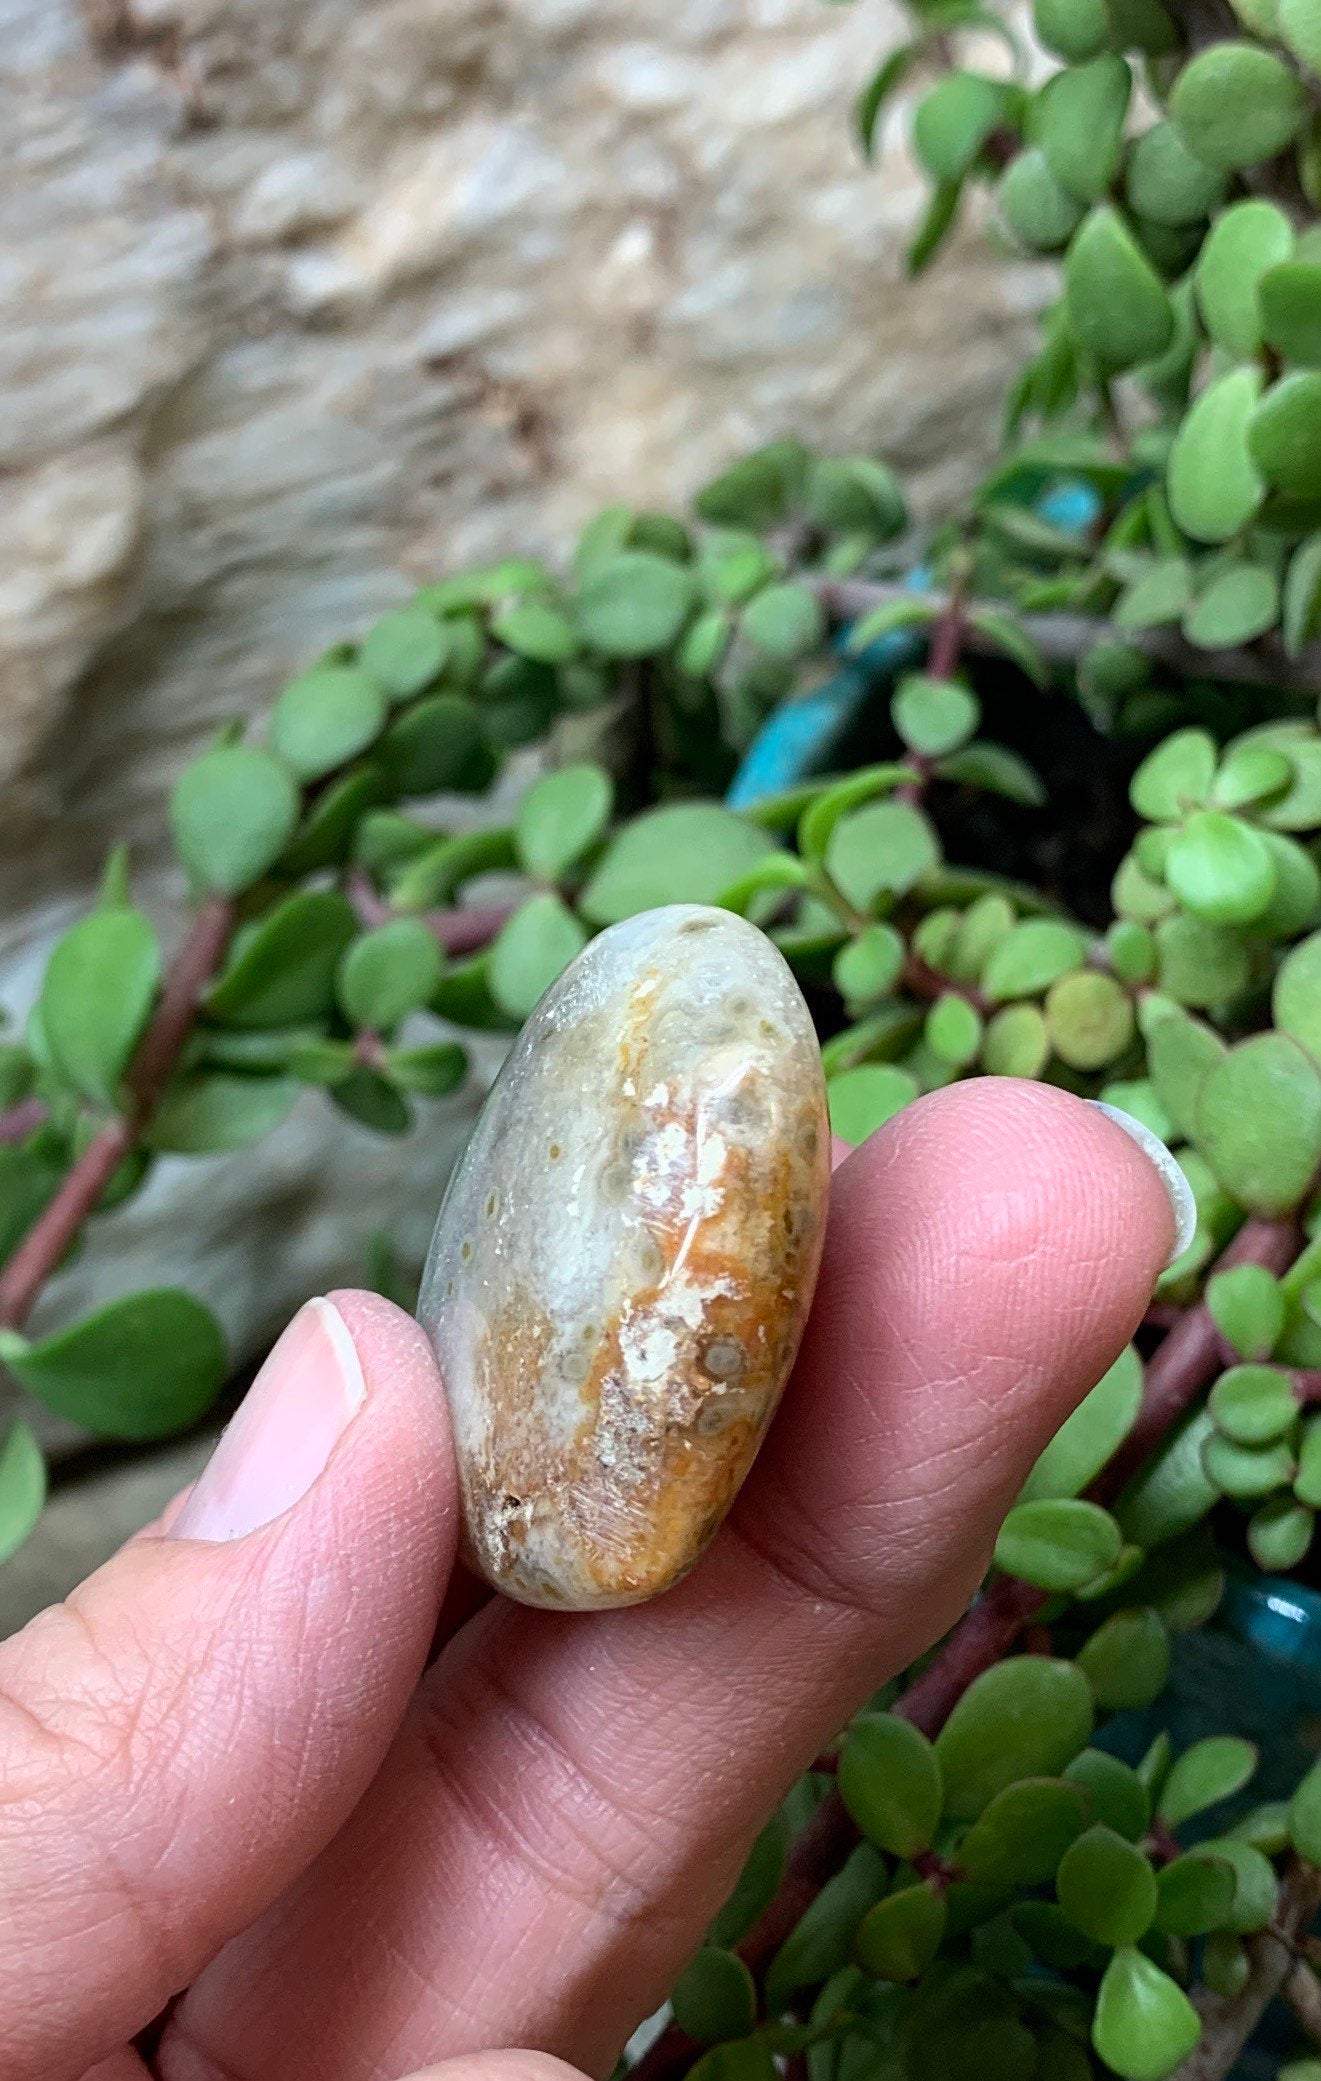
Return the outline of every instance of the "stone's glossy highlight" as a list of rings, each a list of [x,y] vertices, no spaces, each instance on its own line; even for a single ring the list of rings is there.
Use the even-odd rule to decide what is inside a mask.
[[[692,1566],[736,1495],[769,1423],[797,1349],[819,1266],[828,1189],[830,1139],[819,1051],[807,1008],[781,955],[757,928],[723,910],[674,905],[624,921],[593,940],[536,1008],[498,1079],[441,1208],[418,1309],[440,1359],[456,1442],[470,1563],[507,1595],[530,1604],[581,1610],[629,1604],[663,1591]]]

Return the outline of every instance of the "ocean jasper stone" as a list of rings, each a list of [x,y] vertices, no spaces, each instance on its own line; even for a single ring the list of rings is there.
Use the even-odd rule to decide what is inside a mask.
[[[455,1435],[469,1563],[506,1595],[529,1604],[577,1610],[632,1604],[668,1588],[696,1562],[748,1472],[794,1360],[817,1275],[826,1213],[830,1139],[819,1050],[808,1011],[783,957],[758,929],[724,910],[674,905],[629,919],[596,937],[545,996],[522,1031],[485,1107],[441,1208],[418,1309],[437,1351]]]

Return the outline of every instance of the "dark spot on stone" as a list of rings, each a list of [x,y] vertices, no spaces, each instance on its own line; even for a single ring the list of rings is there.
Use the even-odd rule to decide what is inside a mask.
[[[632,1169],[629,1163],[622,1161],[612,1161],[605,1166],[600,1176],[600,1189],[604,1198],[611,1202],[621,1203],[629,1196],[632,1185]]]
[[[485,1211],[488,1218],[494,1216],[496,1210],[497,1200],[495,1192],[491,1192],[486,1203]]]
[[[711,1377],[722,1381],[736,1378],[743,1370],[746,1363],[746,1354],[742,1345],[737,1339],[730,1337],[719,1337],[709,1341],[700,1353],[700,1362],[704,1371]]]
[[[472,1255],[472,1244],[470,1240],[465,1240],[461,1247],[461,1258],[465,1261],[469,1260]]]
[[[707,933],[716,928],[718,921],[713,919],[702,918],[688,920],[679,930],[680,936],[691,936]]]
[[[552,1143],[549,1147],[549,1160],[556,1161],[561,1157],[561,1146],[557,1143]]]

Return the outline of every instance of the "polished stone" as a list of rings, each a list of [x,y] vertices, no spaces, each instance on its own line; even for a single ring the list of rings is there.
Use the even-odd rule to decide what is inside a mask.
[[[828,1189],[830,1140],[819,1051],[809,1014],[786,963],[761,931],[726,911],[674,905],[630,919],[595,938],[535,1009],[496,1083],[441,1209],[418,1310],[438,1353],[455,1433],[469,1563],[505,1594],[531,1604],[583,1610],[632,1603],[665,1590],[691,1567],[728,1509],[764,1436],[798,1346],[819,1265]]]

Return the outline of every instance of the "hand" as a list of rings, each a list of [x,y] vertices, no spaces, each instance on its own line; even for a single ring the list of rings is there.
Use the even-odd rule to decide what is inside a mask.
[[[395,2081],[432,2061],[452,2081],[552,2081],[559,2059],[603,2075],[634,2026],[663,1999],[734,1880],[751,1840],[795,1777],[875,1688],[947,1629],[976,1590],[1000,1520],[1037,1452],[1134,1331],[1174,1233],[1165,1191],[1141,1152],[1102,1114],[1055,1090],[996,1079],[960,1084],[913,1105],[836,1172],[824,1267],[801,1358],[775,1427],[729,1521],[689,1579],[651,1605],[562,1618],[493,1600],[464,1613],[450,1588],[459,1508],[442,1398],[428,1344],[411,1320],[375,1296],[349,1292],[300,1312],[191,1496],[0,1652],[0,2074],[13,2081],[143,2081],[148,2069],[129,2043],[184,1987],[152,2058],[163,2081]]]

